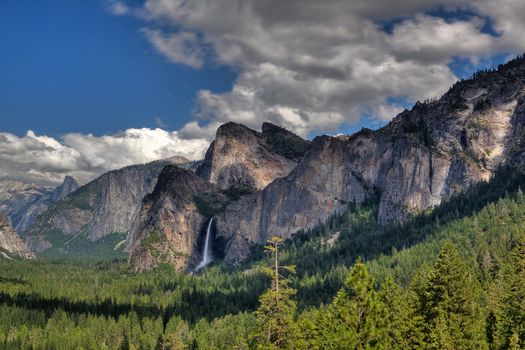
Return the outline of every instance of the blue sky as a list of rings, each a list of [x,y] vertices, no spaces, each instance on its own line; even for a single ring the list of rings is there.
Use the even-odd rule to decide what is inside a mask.
[[[467,78],[476,70],[494,66],[525,50],[525,2],[520,0],[402,0],[332,0],[328,3],[315,0],[2,0],[0,7],[0,179],[13,178],[28,182],[57,184],[68,174],[88,180],[108,170],[176,155],[201,160],[219,125],[233,120],[258,130],[264,121],[274,122],[308,139],[320,134],[352,133],[364,127],[375,129],[385,125],[397,114],[417,101],[441,96],[457,79]]]
[[[236,77],[235,69],[209,61],[200,69],[172,63],[155,51],[139,30],[141,24],[136,18],[110,15],[105,1],[56,0],[50,1],[7,0],[0,2],[0,41],[2,45],[0,61],[0,115],[3,121],[1,130],[23,136],[28,129],[56,137],[69,132],[92,133],[98,135],[112,133],[129,128],[150,127],[159,127],[158,117],[166,128],[174,130],[182,128],[192,117],[197,90],[208,89],[216,93],[229,91]],[[507,54],[495,56],[494,62],[487,58],[478,65],[471,64],[468,58],[451,60],[450,67],[459,78],[467,77],[479,67],[487,67],[507,60]],[[381,126],[384,122],[364,117],[360,123],[345,123],[340,128],[340,132],[352,132],[364,126],[374,128]],[[460,18],[462,14],[439,11],[439,15],[446,19]],[[387,31],[401,20],[394,20],[384,25]],[[413,103],[409,101],[399,105],[408,107]]]
[[[199,69],[171,63],[155,51],[139,31],[140,25],[134,18],[113,16],[107,11],[104,1],[58,0],[48,1],[8,0],[0,2],[0,115],[2,122],[1,130],[23,136],[29,128],[38,133],[56,137],[69,132],[92,133],[98,135],[112,133],[129,128],[149,127],[153,128],[157,126],[156,118],[160,118],[170,130],[181,128],[191,117],[196,91],[203,88],[218,92],[230,89],[235,75],[229,67],[212,64]]]

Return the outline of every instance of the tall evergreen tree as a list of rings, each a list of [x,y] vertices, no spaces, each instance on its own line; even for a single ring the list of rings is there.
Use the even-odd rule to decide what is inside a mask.
[[[254,341],[258,349],[294,349],[293,342],[296,336],[296,325],[294,320],[296,309],[296,303],[293,298],[297,291],[290,287],[290,281],[282,272],[295,273],[295,266],[281,266],[279,263],[279,247],[282,243],[283,239],[279,237],[272,237],[265,248],[272,256],[272,265],[263,269],[266,274],[271,277],[272,283],[271,287],[262,294],[260,298],[260,306],[256,312],[257,330],[254,336]]]
[[[467,266],[460,257],[455,246],[451,242],[446,242],[441,249],[437,260],[425,286],[419,292],[419,314],[424,317],[426,340],[429,348],[442,350],[473,349],[486,349],[487,345],[483,327],[483,319],[476,295],[480,289],[476,280],[472,277]]]
[[[363,263],[359,260],[354,266],[345,282],[344,286],[337,294],[333,301],[326,310],[322,310],[314,316],[316,317],[315,324],[304,322],[308,332],[305,341],[308,349],[385,349],[385,337],[384,319],[386,312],[374,288],[374,282]]]
[[[404,293],[389,274],[381,287],[379,294],[380,300],[386,307],[385,330],[385,347],[388,349],[398,349],[402,350],[407,349],[419,349],[423,342],[423,335],[422,330],[423,326],[422,317],[416,314],[414,297],[406,292]]]
[[[502,348],[513,348],[525,347],[525,234],[521,233],[510,254],[510,263],[505,268],[502,286],[499,290],[499,300],[497,307],[496,315],[497,315],[495,340],[497,345]]]

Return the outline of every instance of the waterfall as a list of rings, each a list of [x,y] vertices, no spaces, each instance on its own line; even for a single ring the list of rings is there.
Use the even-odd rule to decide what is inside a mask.
[[[213,259],[211,251],[211,244],[210,240],[212,223],[214,219],[213,217],[212,217],[209,222],[207,228],[204,246],[203,254],[202,259],[195,269],[195,273],[196,272],[207,266]]]

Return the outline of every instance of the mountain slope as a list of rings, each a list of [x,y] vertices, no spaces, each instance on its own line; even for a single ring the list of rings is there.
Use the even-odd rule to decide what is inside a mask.
[[[35,251],[40,252],[50,248],[54,245],[57,253],[66,253],[70,251],[76,251],[75,243],[84,244],[87,240],[93,242],[101,239],[108,235],[127,234],[140,209],[142,198],[153,190],[159,174],[164,166],[179,162],[188,162],[180,156],[172,159],[162,160],[140,165],[134,165],[106,173],[80,188],[76,191],[50,207],[37,219],[32,227],[23,237]]]
[[[70,176],[66,176],[62,184],[54,189],[50,187],[40,186],[33,184],[27,184],[12,180],[0,181],[0,205],[1,211],[7,215],[15,229],[20,233],[25,232],[32,224],[37,216],[44,212],[48,206],[64,197],[78,188],[79,186],[76,180]]]
[[[12,228],[4,214],[0,213],[0,259],[12,259],[11,255],[15,255],[19,257],[31,259],[35,257],[33,253],[29,250],[25,243],[21,240],[13,228]]]
[[[243,198],[227,207],[216,221],[218,236],[229,241],[225,254],[227,261],[243,260],[252,245],[263,243],[273,234],[289,238],[298,230],[311,228],[335,214],[344,212],[352,202],[360,202],[372,196],[379,196],[378,221],[382,223],[404,220],[407,216],[433,206],[476,183],[488,180],[498,166],[508,164],[516,167],[522,164],[525,156],[523,145],[525,121],[525,60],[521,58],[512,61],[493,72],[479,73],[471,79],[457,83],[439,100],[427,103],[418,103],[412,110],[401,113],[387,126],[377,131],[364,130],[352,136],[332,137],[324,136],[316,138],[304,158],[288,176],[274,181],[263,190]]]

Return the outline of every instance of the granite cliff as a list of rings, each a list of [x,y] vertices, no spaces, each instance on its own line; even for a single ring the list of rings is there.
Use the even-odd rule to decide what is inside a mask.
[[[222,203],[223,197],[213,186],[190,171],[174,166],[167,166],[163,170],[153,192],[144,198],[140,212],[127,240],[130,261],[136,270],[140,271],[153,268],[161,264],[171,264],[181,271],[195,264],[195,258],[202,252],[198,252],[198,242],[202,240],[202,233],[205,223],[209,220],[207,210],[213,210],[213,203]]]
[[[14,256],[19,257],[30,259],[35,258],[34,254],[30,251],[26,245],[20,238],[10,224],[7,218],[4,214],[0,213],[0,260],[5,259],[12,260]]]

